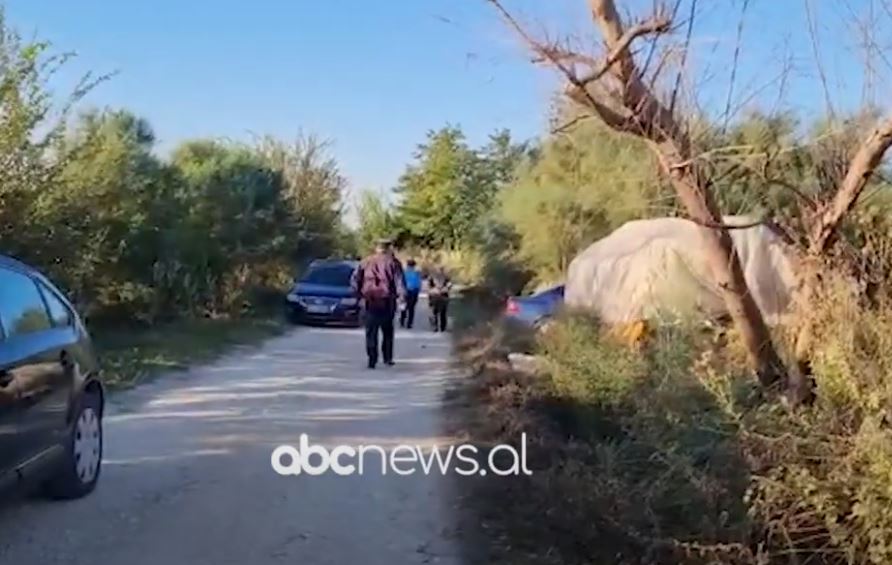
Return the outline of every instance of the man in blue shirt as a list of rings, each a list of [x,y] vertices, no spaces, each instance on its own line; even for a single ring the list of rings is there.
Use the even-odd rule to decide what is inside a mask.
[[[422,283],[422,277],[421,272],[417,269],[415,259],[408,259],[404,273],[406,296],[406,300],[404,308],[400,311],[400,326],[412,329],[414,322],[415,311]]]

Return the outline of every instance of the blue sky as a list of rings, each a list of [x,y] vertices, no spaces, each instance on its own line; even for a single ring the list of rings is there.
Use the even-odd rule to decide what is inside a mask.
[[[86,71],[120,73],[88,96],[87,104],[128,108],[151,120],[163,153],[182,139],[204,136],[248,139],[252,133],[291,137],[301,130],[327,137],[354,190],[391,187],[427,130],[449,123],[461,124],[472,143],[482,143],[493,129],[507,127],[522,139],[538,135],[545,127],[549,101],[557,83],[553,74],[531,67],[525,53],[483,0],[77,0],[6,0],[7,19],[25,35],[51,40],[57,49],[78,51],[78,58],[61,77],[60,85]],[[776,84],[762,92],[757,89],[777,72],[785,48],[794,54],[798,69],[788,82],[786,106],[807,113],[822,109],[823,98],[816,86],[803,0],[752,0],[744,27],[744,49],[738,79],[738,99],[750,104],[773,105],[777,98]],[[697,90],[708,108],[723,105],[741,0],[701,0],[694,42],[703,46],[693,63],[702,79]],[[822,56],[827,61],[834,97],[844,106],[853,104],[861,93],[860,73],[853,72],[851,61],[857,54],[840,11],[830,0],[811,0],[817,14]],[[590,31],[583,0],[504,0],[538,31],[568,31],[582,37]],[[848,0],[856,12],[863,13],[871,0]],[[626,2],[631,9],[650,6],[650,0]]]

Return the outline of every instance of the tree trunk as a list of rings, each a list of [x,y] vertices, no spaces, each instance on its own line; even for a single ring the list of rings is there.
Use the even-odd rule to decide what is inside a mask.
[[[629,46],[638,29],[666,29],[657,16],[653,24],[626,29],[617,11],[613,0],[589,0],[593,19],[600,29],[610,54],[607,69],[622,85],[622,105],[632,113],[626,125],[633,125],[634,129],[625,129],[650,141],[664,171],[668,175],[679,198],[691,218],[705,226],[723,226],[723,219],[711,190],[709,177],[695,159],[689,137],[673,115],[673,109],[662,104],[642,79]],[[762,385],[772,386],[787,378],[785,367],[774,347],[770,333],[760,310],[748,288],[739,258],[728,230],[720,227],[702,227],[708,264],[732,320],[740,334],[752,365]]]
[[[856,204],[886,152],[892,145],[892,116],[877,125],[861,143],[848,166],[846,174],[831,201],[821,209],[809,235],[809,254],[816,257],[825,253],[833,243],[842,221]]]
[[[754,298],[749,291],[740,260],[728,229],[701,227],[706,253],[706,259],[715,283],[719,289],[729,314],[740,335],[761,384],[767,387],[775,385],[786,376],[785,367],[773,345],[770,332]],[[696,167],[690,164],[681,165],[686,162],[674,140],[665,140],[661,143],[652,145],[679,198],[691,218],[705,226],[723,224],[723,219],[707,183]]]
[[[892,118],[887,118],[874,127],[861,143],[852,157],[845,175],[832,199],[819,210],[809,231],[809,246],[799,271],[799,287],[796,306],[803,315],[799,316],[799,325],[794,346],[794,355],[796,362],[795,372],[788,388],[790,396],[797,400],[808,399],[813,393],[810,364],[814,339],[814,323],[806,310],[820,298],[820,272],[826,255],[836,240],[842,222],[857,203],[867,185],[892,143]]]
[[[688,133],[675,118],[673,106],[663,104],[643,79],[631,49],[634,40],[650,34],[665,33],[671,29],[671,21],[667,13],[659,12],[651,19],[626,27],[616,9],[614,0],[589,0],[592,18],[600,30],[606,47],[606,55],[600,62],[533,39],[501,5],[498,0],[489,0],[501,11],[506,20],[532,48],[540,59],[548,61],[568,79],[568,95],[600,117],[610,128],[637,136],[649,142],[691,219],[702,226],[707,262],[730,315],[742,338],[752,365],[763,385],[770,386],[786,378],[786,371],[774,347],[762,314],[749,291],[736,250],[711,191],[708,174],[696,159]],[[589,72],[582,76],[575,71],[575,65],[580,62],[590,66]],[[603,79],[608,81],[607,87],[594,92],[588,86]]]
[[[793,399],[801,402],[807,400],[813,393],[811,359],[813,347],[815,327],[813,317],[809,313],[809,307],[817,302],[819,294],[820,272],[820,257],[811,254],[803,260],[800,266],[798,276],[798,288],[794,306],[796,314],[797,328],[793,353],[796,364],[794,368],[794,377],[788,386],[788,393]]]

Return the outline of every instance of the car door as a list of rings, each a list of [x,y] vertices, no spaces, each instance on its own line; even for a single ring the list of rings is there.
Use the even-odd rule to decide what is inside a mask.
[[[3,352],[0,356],[0,370],[6,371],[9,386],[15,388],[18,417],[15,444],[10,450],[17,463],[22,463],[39,455],[58,444],[65,427],[70,386],[66,381],[65,357],[66,341],[64,332],[53,326],[37,282],[26,273],[8,268],[0,268],[0,320],[5,332]]]
[[[18,461],[17,450],[18,452],[17,440],[19,407],[18,402],[18,393],[11,373],[4,369],[0,368],[0,483],[4,474],[12,469]],[[0,358],[4,357],[7,349],[5,338],[2,328],[0,328]]]
[[[80,345],[80,335],[75,323],[75,315],[51,288],[39,280],[35,280],[52,327],[40,333],[41,344],[50,362],[50,380],[39,390],[22,389],[23,418],[24,422],[32,422],[40,428],[36,432],[42,437],[47,437],[57,444],[62,443],[68,431],[68,418],[74,393],[75,382],[80,376],[82,351]]]

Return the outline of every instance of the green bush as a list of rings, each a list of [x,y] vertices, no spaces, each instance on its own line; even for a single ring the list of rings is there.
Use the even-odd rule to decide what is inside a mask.
[[[794,410],[763,394],[737,356],[734,332],[681,325],[658,328],[638,351],[617,344],[604,334],[596,320],[575,314],[561,318],[538,338],[546,386],[500,376],[492,404],[508,393],[512,401],[489,410],[503,421],[526,422],[526,431],[538,439],[531,458],[544,462],[533,477],[520,479],[526,499],[515,512],[549,513],[539,533],[524,528],[517,513],[508,523],[509,534],[531,542],[547,539],[561,562],[728,563],[889,563],[892,559],[892,364],[888,356],[892,330],[892,304],[866,304],[842,284],[827,284],[818,306],[809,309],[816,332],[813,370],[818,394],[814,405]],[[500,425],[515,432],[519,425]]]
[[[811,556],[815,563],[889,563],[892,559],[892,433],[889,410],[892,406],[892,364],[888,355],[892,332],[892,305],[883,302],[869,306],[857,298],[850,288],[835,277],[829,277],[820,300],[808,312],[816,332],[813,368],[817,396],[814,406],[794,413],[766,403],[750,411],[737,410],[736,416],[754,469],[753,485],[748,497],[752,515],[764,525],[765,544],[781,556],[793,553]]]
[[[324,255],[349,242],[341,221],[345,181],[324,142],[308,135],[289,143],[263,137],[248,145],[210,140],[189,141],[176,148],[171,160],[162,160],[155,154],[155,138],[150,123],[125,110],[90,110],[72,118],[77,103],[97,82],[88,75],[68,98],[55,98],[46,85],[69,57],[52,54],[48,43],[24,40],[6,25],[0,12],[0,80],[0,158],[5,164],[0,174],[0,251],[38,266],[59,283],[93,320],[106,323],[149,322],[166,318],[240,314],[252,308],[252,301],[272,285],[282,285],[282,277],[268,273],[292,272],[299,261]]]
[[[569,131],[547,137],[537,152],[518,166],[514,179],[498,193],[498,208],[490,221],[499,222],[514,232],[516,240],[513,244],[517,260],[534,273],[541,283],[562,279],[573,258],[583,249],[627,221],[653,215],[668,215],[673,209],[673,198],[660,183],[652,162],[652,154],[640,140],[612,132],[594,119],[580,123]]]
[[[710,342],[702,332],[685,327],[659,329],[646,347],[637,351],[620,345],[602,331],[598,321],[586,316],[567,314],[541,334],[539,345],[548,385],[540,400],[527,404],[527,409],[544,413],[559,437],[573,439],[556,444],[554,436],[541,442],[539,450],[558,453],[547,468],[536,473],[525,487],[538,504],[554,505],[554,513],[564,516],[539,525],[546,530],[542,537],[557,540],[564,563],[584,560],[619,562],[657,562],[675,563],[693,556],[703,560],[753,557],[747,544],[751,522],[741,499],[749,481],[733,423],[696,376],[699,349]],[[746,394],[750,389],[743,388],[734,395]],[[564,529],[574,532],[570,540]]]
[[[646,362],[636,351],[618,347],[603,335],[596,320],[578,315],[571,315],[549,328],[541,340],[541,350],[544,356],[546,371],[551,378],[557,396],[568,398],[587,406],[614,407],[624,407],[643,383],[647,370]]]

